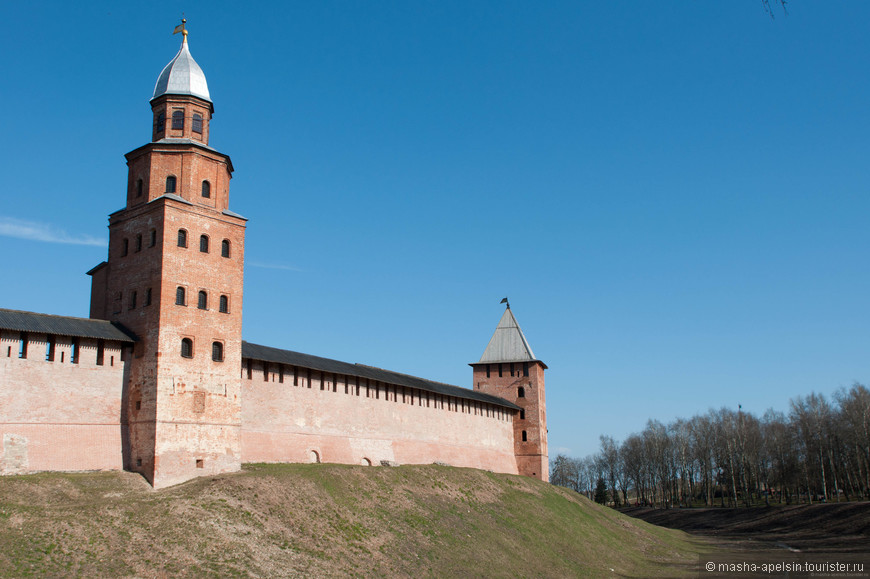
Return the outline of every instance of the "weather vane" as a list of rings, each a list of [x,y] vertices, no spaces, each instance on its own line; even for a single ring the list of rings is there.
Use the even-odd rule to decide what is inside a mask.
[[[183,14],[182,23],[174,28],[173,34],[176,34],[180,32],[183,34],[183,40],[185,43],[187,38],[188,32],[185,27],[186,21]]]
[[[509,309],[510,309],[510,305],[508,299],[508,297],[506,297],[502,299],[500,303],[502,303],[506,304],[506,308]]]

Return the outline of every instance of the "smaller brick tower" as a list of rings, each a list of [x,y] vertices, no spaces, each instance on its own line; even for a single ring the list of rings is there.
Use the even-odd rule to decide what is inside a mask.
[[[536,359],[505,298],[506,309],[486,349],[478,362],[471,364],[473,371],[474,389],[482,392],[500,397],[516,404],[522,409],[514,418],[514,446],[519,474],[536,478],[545,481],[549,480],[544,372],[548,367],[541,361]]]
[[[155,488],[164,487],[203,475],[239,470],[241,462],[241,334],[245,219],[229,210],[229,186],[233,168],[229,157],[208,146],[213,108],[205,76],[191,56],[182,23],[183,40],[179,52],[160,74],[150,101],[152,112],[151,141],[127,154],[128,176],[125,207],[109,216],[109,259],[88,272],[92,277],[91,317],[120,322],[137,335],[123,394],[124,454],[125,468],[142,473]]]

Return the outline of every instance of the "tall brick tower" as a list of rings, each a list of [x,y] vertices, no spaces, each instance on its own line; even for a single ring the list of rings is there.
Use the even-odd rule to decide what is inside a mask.
[[[549,481],[544,373],[548,366],[536,359],[508,304],[505,311],[486,349],[478,362],[471,364],[473,371],[474,389],[506,399],[516,404],[522,409],[514,418],[514,446],[519,474]]]
[[[109,216],[109,253],[107,261],[92,269],[91,317],[121,322],[138,336],[125,380],[121,420],[128,425],[124,443],[125,468],[142,473],[157,489],[202,475],[239,470],[241,447],[240,375],[245,218],[229,210],[229,184],[233,169],[230,158],[208,146],[213,107],[204,74],[190,54],[183,22],[181,49],[160,74],[150,103],[153,116],[151,141],[125,155],[129,169],[125,207]]]

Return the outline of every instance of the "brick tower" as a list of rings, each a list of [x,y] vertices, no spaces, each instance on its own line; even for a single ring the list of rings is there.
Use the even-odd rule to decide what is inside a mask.
[[[478,362],[471,364],[473,371],[474,389],[503,398],[516,404],[522,409],[514,418],[514,446],[519,474],[549,481],[544,371],[548,368],[542,361],[536,359],[508,304],[505,311],[486,349]]]
[[[245,219],[228,209],[229,185],[233,168],[229,157],[208,146],[213,107],[204,74],[190,54],[183,22],[181,49],[160,74],[150,103],[153,117],[151,141],[127,154],[128,180],[125,207],[109,216],[109,249],[107,261],[92,269],[91,317],[120,322],[137,335],[124,386],[122,423],[127,425],[124,441],[124,467],[141,473],[157,489],[199,476],[239,470],[241,414],[240,393],[243,274]]]

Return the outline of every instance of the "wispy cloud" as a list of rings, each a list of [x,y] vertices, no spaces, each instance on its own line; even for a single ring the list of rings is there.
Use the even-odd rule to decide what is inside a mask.
[[[303,270],[297,267],[288,265],[278,264],[274,264],[259,262],[247,262],[248,266],[267,269],[272,269],[289,271],[302,272]]]
[[[83,235],[72,235],[54,225],[0,216],[0,235],[22,239],[54,243],[95,246],[105,247],[106,243],[104,239]]]

